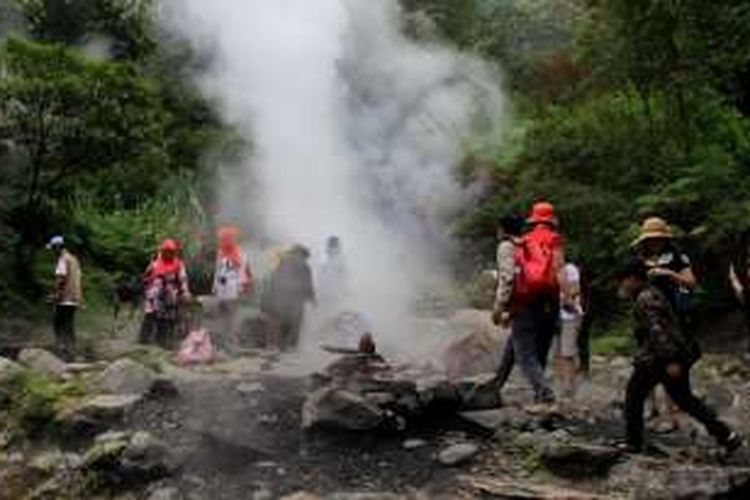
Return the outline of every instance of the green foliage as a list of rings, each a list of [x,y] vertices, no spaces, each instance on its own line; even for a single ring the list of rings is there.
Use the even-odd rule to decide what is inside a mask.
[[[24,372],[18,379],[8,406],[7,416],[11,429],[16,429],[31,437],[40,437],[46,434],[54,433],[57,409],[68,400],[83,396],[86,392],[86,387],[82,380],[78,379],[62,382],[55,381],[41,375],[28,372]]]

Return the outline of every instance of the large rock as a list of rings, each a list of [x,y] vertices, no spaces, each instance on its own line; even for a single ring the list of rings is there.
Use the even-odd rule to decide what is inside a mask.
[[[533,419],[528,413],[519,408],[510,406],[502,408],[464,412],[460,414],[462,418],[478,426],[487,431],[496,432],[502,429],[510,429],[518,431],[524,431],[528,430],[532,427]]]
[[[354,430],[358,431],[375,429],[385,421],[387,415],[374,404],[358,394],[333,387],[324,387],[314,392],[308,396],[303,406],[302,415],[302,427],[306,430],[320,428]]]
[[[18,358],[21,363],[32,371],[51,377],[60,378],[66,373],[66,364],[52,353],[43,349],[33,348],[28,348],[21,351]]]
[[[124,432],[111,432],[98,436],[91,448],[85,453],[81,468],[85,473],[92,474],[105,484],[118,485],[145,483],[163,478],[176,471],[176,463],[172,454],[167,445],[145,432],[128,433]]]
[[[750,498],[750,469],[746,468],[720,467],[704,467],[689,466],[672,468],[669,472],[667,482],[667,488],[671,498],[696,500],[722,498]]]
[[[126,415],[130,412],[141,399],[140,395],[100,395],[83,401],[75,407],[65,409],[58,415],[57,420],[60,425],[61,433],[65,436],[73,437],[88,436],[102,432],[121,422]]]
[[[621,457],[621,452],[614,448],[573,442],[567,439],[553,438],[544,441],[538,448],[539,458],[546,468],[557,475],[576,478],[581,477],[601,476],[606,475],[609,471]]]
[[[104,392],[121,395],[127,394],[144,395],[149,392],[157,379],[156,373],[137,362],[128,358],[122,358],[109,365],[98,377],[96,382],[98,387]]]

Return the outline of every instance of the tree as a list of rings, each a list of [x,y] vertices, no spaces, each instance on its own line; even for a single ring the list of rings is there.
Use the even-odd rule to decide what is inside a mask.
[[[75,189],[75,185],[87,176],[99,172],[107,172],[114,178],[118,170],[130,168],[128,175],[134,175],[133,166],[138,166],[138,175],[158,175],[164,168],[164,117],[155,83],[140,77],[131,65],[88,60],[74,50],[58,45],[48,45],[11,38],[4,44],[0,61],[0,141],[7,141],[20,153],[22,175],[16,184],[17,194],[6,220],[19,236],[16,252],[19,272],[27,278],[31,267],[26,247],[42,242],[45,230],[55,215],[55,206]]]

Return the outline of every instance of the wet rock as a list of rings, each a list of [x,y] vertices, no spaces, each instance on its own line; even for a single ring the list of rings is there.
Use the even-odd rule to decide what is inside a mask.
[[[382,408],[392,406],[397,402],[397,398],[395,394],[388,392],[372,392],[364,395],[365,399],[375,405]]]
[[[307,430],[319,428],[355,430],[372,430],[381,425],[385,420],[385,413],[375,405],[360,395],[344,390],[333,387],[324,387],[308,396],[303,406],[302,413],[302,427]]]
[[[62,378],[66,371],[66,364],[52,353],[43,349],[33,348],[26,348],[20,352],[18,359],[22,364],[31,370],[40,374],[55,378]]]
[[[685,467],[673,468],[669,471],[667,478],[667,487],[671,498],[678,499],[749,498],[750,498],[750,469],[746,468],[718,467],[703,467],[689,466]]]
[[[541,462],[552,472],[561,476],[568,477],[581,478],[606,475],[612,467],[621,458],[621,453],[616,448],[571,442],[566,436],[549,436],[538,448]]]
[[[127,394],[144,395],[149,392],[157,377],[156,373],[137,362],[128,358],[122,358],[109,365],[98,377],[95,384],[103,391],[107,393],[120,395]]]
[[[152,384],[148,393],[148,396],[152,398],[173,398],[179,396],[179,390],[176,384],[171,379],[163,377],[158,377]]]
[[[447,466],[454,466],[462,464],[468,461],[478,453],[479,448],[476,444],[470,443],[458,443],[450,446],[440,451],[437,458],[440,463]]]

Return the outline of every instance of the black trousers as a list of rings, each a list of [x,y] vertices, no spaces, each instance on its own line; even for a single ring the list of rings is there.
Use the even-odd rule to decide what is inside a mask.
[[[640,448],[643,444],[644,418],[644,402],[656,385],[662,384],[672,400],[679,408],[704,425],[709,433],[721,443],[725,442],[731,434],[731,429],[717,417],[716,413],[702,401],[693,394],[690,381],[689,368],[683,365],[681,376],[677,378],[673,378],[668,375],[666,369],[666,363],[651,362],[651,363],[636,364],[627,386],[625,407],[627,442],[633,447]]]
[[[63,305],[57,304],[54,309],[53,322],[53,326],[56,342],[56,347],[60,356],[66,361],[73,361],[75,355],[76,339],[74,323],[77,306],[73,305]]]
[[[175,339],[177,319],[172,319],[160,318],[154,313],[147,313],[144,316],[139,335],[139,343],[144,344],[155,344],[167,350],[174,348],[176,343]]]

